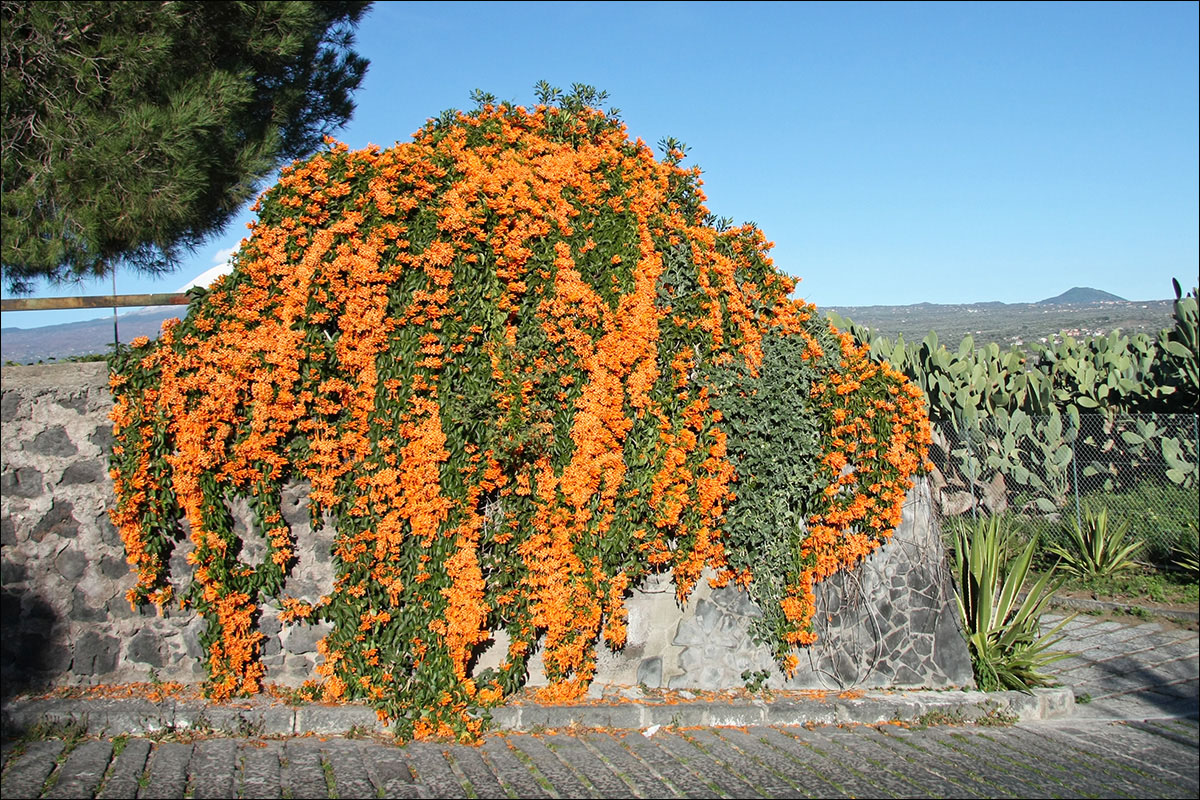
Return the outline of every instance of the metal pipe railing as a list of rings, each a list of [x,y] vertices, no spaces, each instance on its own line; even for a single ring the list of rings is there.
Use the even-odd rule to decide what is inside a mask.
[[[0,311],[25,311],[94,308],[105,308],[151,306],[188,305],[190,299],[186,293],[172,293],[170,294],[140,294],[37,298],[7,299],[0,301]]]

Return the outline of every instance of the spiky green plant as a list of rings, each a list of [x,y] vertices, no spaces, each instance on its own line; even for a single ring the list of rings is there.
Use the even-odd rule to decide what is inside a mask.
[[[1173,552],[1177,557],[1172,563],[1188,574],[1194,579],[1200,576],[1200,522],[1193,520],[1189,524],[1189,529]]]
[[[972,526],[964,525],[956,530],[954,540],[958,608],[967,638],[977,684],[985,691],[1013,689],[1025,691],[1051,683],[1051,678],[1042,671],[1048,665],[1069,655],[1049,649],[1063,638],[1058,635],[1069,616],[1048,631],[1041,631],[1040,617],[1050,598],[1063,582],[1053,569],[1045,573],[1024,591],[1037,543],[1036,536],[1009,559],[1011,533],[1000,518],[988,518]]]
[[[1061,559],[1060,567],[1070,574],[1083,578],[1107,577],[1134,570],[1138,566],[1135,557],[1142,544],[1139,540],[1130,540],[1128,522],[1110,524],[1107,508],[1096,513],[1085,509],[1082,524],[1076,519],[1069,530],[1071,536],[1070,547],[1056,544],[1049,546],[1048,551]]]

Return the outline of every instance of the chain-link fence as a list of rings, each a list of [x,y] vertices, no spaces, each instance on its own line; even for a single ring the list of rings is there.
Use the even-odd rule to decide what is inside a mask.
[[[1071,525],[1106,508],[1111,523],[1128,523],[1131,532],[1142,544],[1136,558],[1151,565],[1168,566],[1183,553],[1196,551],[1200,512],[1200,418],[1196,415],[1059,415],[1034,417],[1018,413],[934,425],[930,459],[936,468],[932,475],[934,505],[943,523],[998,515],[1030,535],[1037,533],[1043,543],[1066,542]]]

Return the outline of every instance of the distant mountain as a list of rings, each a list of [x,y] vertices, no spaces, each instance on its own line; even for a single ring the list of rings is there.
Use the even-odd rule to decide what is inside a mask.
[[[30,363],[88,355],[108,353],[114,338],[113,319],[110,317],[29,329],[10,327],[0,329],[0,358],[3,362]],[[120,341],[127,343],[137,336],[158,337],[163,320],[172,317],[182,317],[188,309],[182,306],[169,306],[126,313],[118,316],[118,332]]]
[[[1039,301],[1038,305],[1088,304],[1102,302],[1128,302],[1123,298],[1104,291],[1088,287],[1075,287],[1057,296]]]
[[[1124,301],[1104,292],[1096,292],[1107,299],[1090,301],[1070,300],[1074,292],[1095,290],[1073,290],[1057,298],[1039,303],[916,304],[903,306],[829,307],[820,308],[891,338],[901,335],[910,343],[922,341],[930,331],[936,331],[942,343],[955,346],[968,333],[978,346],[992,341],[1002,346],[1035,344],[1050,341],[1063,334],[1078,337],[1105,335],[1119,328],[1124,334],[1145,333],[1151,335],[1174,324],[1172,300]]]

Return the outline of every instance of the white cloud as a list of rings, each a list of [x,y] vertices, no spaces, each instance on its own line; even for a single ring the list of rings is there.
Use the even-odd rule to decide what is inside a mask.
[[[182,292],[197,286],[208,287],[218,278],[232,271],[232,255],[238,250],[239,244],[216,252],[213,257],[214,266],[192,279],[187,283],[175,291]]]

